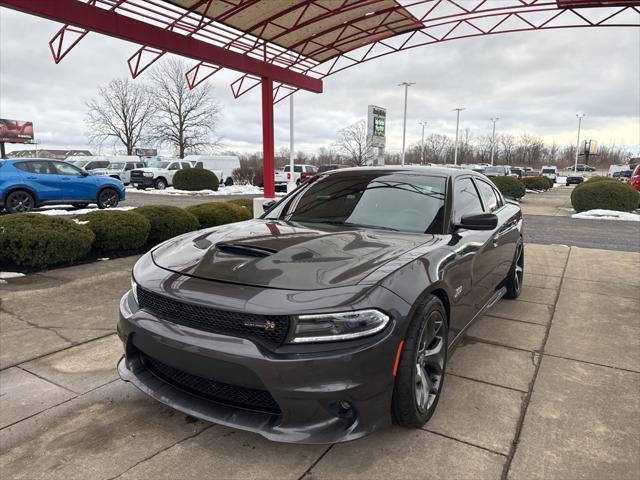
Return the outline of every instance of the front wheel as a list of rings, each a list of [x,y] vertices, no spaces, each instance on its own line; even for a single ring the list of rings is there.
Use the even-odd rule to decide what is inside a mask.
[[[520,242],[517,246],[513,262],[508,274],[505,285],[507,289],[505,296],[508,299],[515,299],[520,296],[523,284],[524,276],[524,245]]]
[[[6,210],[10,213],[29,212],[35,207],[35,199],[29,192],[21,190],[11,192],[6,199],[5,206]]]
[[[167,183],[165,179],[160,178],[155,180],[154,185],[155,189],[162,190],[166,189],[167,187]]]
[[[447,358],[448,322],[446,311],[440,299],[430,294],[419,307],[409,327],[402,350],[395,381],[392,405],[392,412],[395,422],[401,426],[420,428],[429,420],[435,411],[443,385]]]
[[[99,209],[112,208],[118,207],[119,199],[119,194],[114,190],[110,188],[104,188],[99,194],[97,204]]]

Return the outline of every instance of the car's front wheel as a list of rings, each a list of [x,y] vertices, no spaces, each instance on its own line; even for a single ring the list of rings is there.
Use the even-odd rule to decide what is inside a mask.
[[[422,427],[433,415],[439,399],[444,379],[447,357],[448,321],[446,311],[440,299],[433,295],[429,295],[418,308],[408,330],[403,346],[396,374],[392,406],[392,411],[395,422],[406,427]]]
[[[114,208],[118,206],[119,200],[119,194],[113,189],[109,188],[105,188],[99,193],[98,198],[97,204],[100,209],[110,208]]]
[[[505,298],[512,299],[518,298],[520,296],[522,289],[524,277],[524,247],[522,242],[519,242],[516,248],[516,251],[513,262],[508,274],[505,285],[507,289],[505,296]]]
[[[167,188],[167,183],[165,179],[161,178],[155,180],[154,185],[155,189],[162,190],[163,190]]]
[[[6,210],[10,213],[29,212],[35,207],[35,199],[29,192],[21,190],[17,190],[10,193],[7,197],[5,202],[5,206]]]

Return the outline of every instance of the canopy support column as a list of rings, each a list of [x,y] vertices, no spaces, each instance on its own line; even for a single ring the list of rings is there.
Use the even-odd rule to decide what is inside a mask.
[[[262,116],[263,138],[263,171],[264,193],[264,198],[275,198],[275,187],[274,183],[275,179],[274,142],[274,125],[273,102],[273,83],[272,78],[262,77],[261,83],[262,89]]]

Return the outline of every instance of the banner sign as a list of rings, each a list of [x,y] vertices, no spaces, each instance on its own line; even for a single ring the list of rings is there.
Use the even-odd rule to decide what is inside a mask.
[[[135,148],[135,155],[142,157],[153,157],[157,156],[157,149],[149,148]]]
[[[0,119],[0,142],[15,143],[32,143],[34,138],[33,124],[32,122],[4,119]]]

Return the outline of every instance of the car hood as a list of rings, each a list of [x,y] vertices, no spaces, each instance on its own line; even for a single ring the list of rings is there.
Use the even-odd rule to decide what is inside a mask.
[[[152,252],[153,261],[160,267],[178,273],[205,279],[255,286],[284,289],[307,290],[348,286],[357,284],[383,265],[426,243],[441,243],[431,235],[329,226],[313,226],[258,219],[190,233],[162,244]],[[407,262],[414,257],[408,255]]]

